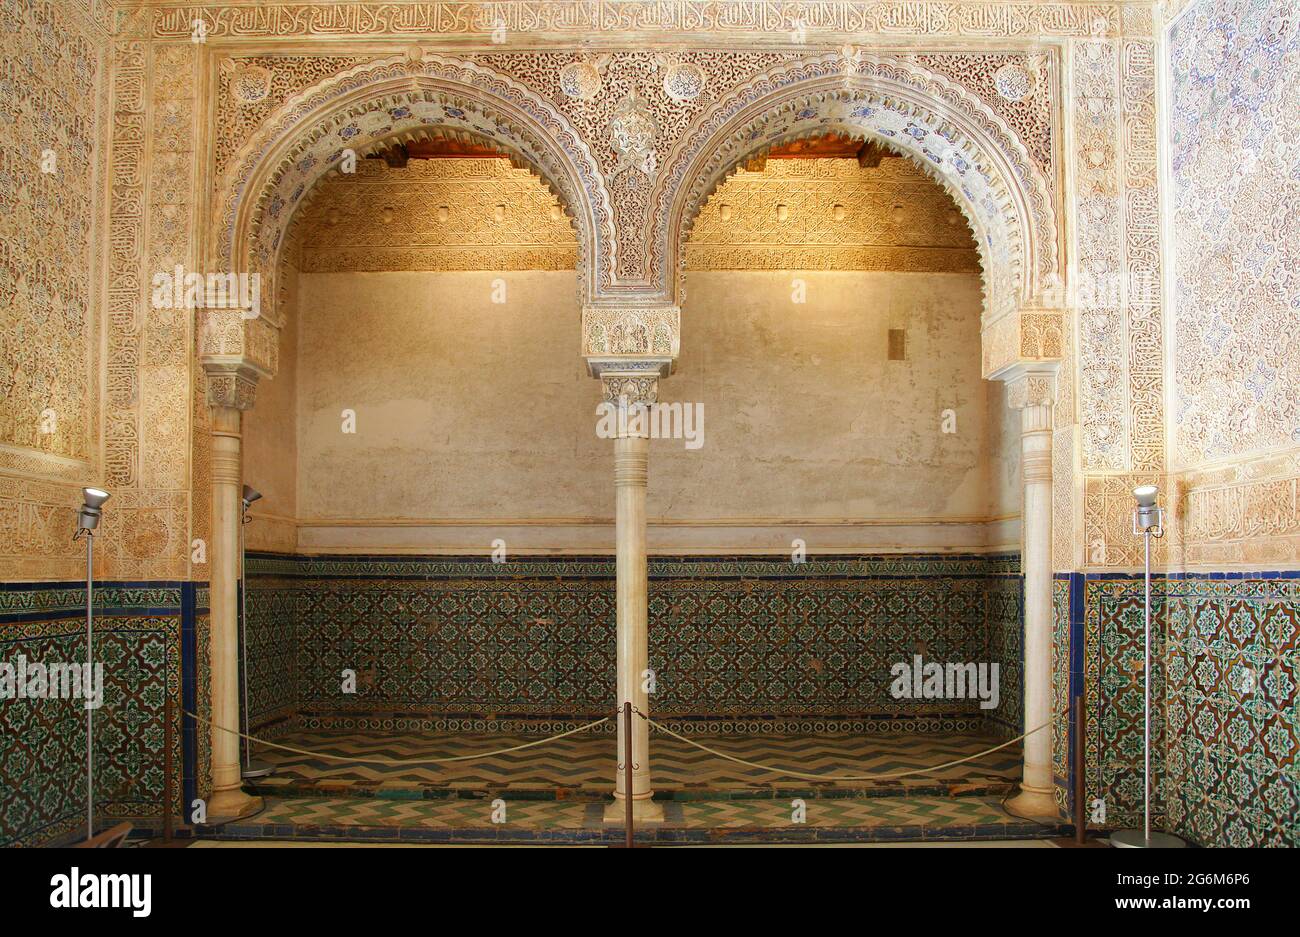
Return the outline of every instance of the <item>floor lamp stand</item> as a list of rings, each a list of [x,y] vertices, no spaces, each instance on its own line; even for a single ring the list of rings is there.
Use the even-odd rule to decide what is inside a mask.
[[[77,529],[72,538],[74,542],[84,537],[86,543],[86,671],[82,683],[87,687],[93,686],[93,616],[94,588],[93,555],[94,532],[101,520],[103,504],[110,498],[110,494],[103,489],[88,487],[82,489],[83,503],[77,515]],[[94,836],[93,739],[93,713],[95,706],[102,704],[102,698],[93,701],[88,692],[85,699],[87,737],[86,744],[87,841]]]
[[[249,675],[247,657],[247,587],[245,571],[245,550],[244,525],[250,522],[251,518],[247,513],[247,501],[245,501],[240,524],[240,626],[241,663],[243,678],[242,692],[243,728],[243,761],[241,777],[245,779],[261,779],[274,773],[274,767],[260,760],[256,760],[251,757],[248,687],[249,683]]]
[[[84,536],[86,544],[86,663],[87,667],[85,680],[89,681],[93,672],[93,551],[94,530],[86,529],[78,532]],[[93,785],[93,707],[86,705],[87,751],[87,831],[86,836],[88,840],[94,836],[93,825],[94,804]]]
[[[1151,540],[1163,536],[1163,512],[1155,504],[1156,486],[1143,486],[1133,492],[1139,503],[1134,515],[1134,533],[1143,535],[1145,560],[1144,579],[1144,630],[1145,652],[1144,675],[1144,763],[1143,767],[1144,789],[1144,823],[1142,829],[1123,829],[1111,835],[1110,840],[1113,846],[1123,848],[1178,848],[1186,845],[1183,840],[1170,834],[1152,831],[1150,798],[1151,794],[1150,769],[1151,753]]]

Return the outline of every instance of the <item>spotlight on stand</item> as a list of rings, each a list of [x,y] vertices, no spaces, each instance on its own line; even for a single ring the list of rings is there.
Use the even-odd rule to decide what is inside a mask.
[[[241,632],[240,636],[243,679],[243,748],[244,756],[241,777],[248,779],[260,779],[274,773],[274,767],[261,760],[252,758],[251,751],[248,692],[249,676],[247,657],[247,615],[245,561],[244,526],[253,520],[248,513],[249,506],[263,497],[260,492],[245,483],[242,488],[242,508],[240,530],[240,587],[241,611],[240,616]]]
[[[83,505],[79,510],[77,529],[73,537],[74,541],[84,537],[86,544],[86,646],[87,680],[93,672],[93,545],[95,533],[102,515],[102,507],[111,494],[99,488],[88,487],[82,489]],[[86,745],[87,841],[93,837],[94,799],[93,776],[93,709],[87,704],[86,711],[87,738]]]
[[[1157,504],[1158,492],[1158,487],[1154,485],[1143,485],[1134,489],[1133,494],[1136,503],[1134,529],[1134,533],[1142,533],[1153,530],[1153,536],[1160,537],[1163,533],[1162,527],[1163,513]]]
[[[1126,848],[1177,848],[1185,846],[1185,842],[1174,835],[1151,831],[1150,801],[1151,659],[1151,539],[1163,537],[1163,513],[1157,502],[1158,490],[1157,485],[1143,485],[1134,489],[1135,507],[1133,517],[1133,533],[1143,535],[1145,551],[1145,592],[1144,615],[1145,656],[1144,673],[1144,823],[1142,829],[1126,829],[1118,831],[1110,837],[1112,846]]]
[[[111,494],[101,489],[88,487],[82,489],[83,499],[83,505],[79,511],[78,520],[78,531],[92,531],[96,529],[102,514],[102,506],[109,498]]]

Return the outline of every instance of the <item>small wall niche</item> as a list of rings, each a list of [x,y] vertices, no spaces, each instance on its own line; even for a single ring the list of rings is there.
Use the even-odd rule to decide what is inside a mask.
[[[901,361],[906,359],[906,330],[902,329],[888,329],[888,360]]]

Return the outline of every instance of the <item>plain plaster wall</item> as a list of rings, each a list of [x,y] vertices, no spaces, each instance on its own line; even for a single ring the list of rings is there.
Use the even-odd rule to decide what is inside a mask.
[[[688,275],[678,373],[661,383],[660,400],[703,404],[704,446],[688,451],[680,440],[652,440],[648,515],[685,524],[721,519],[771,523],[802,520],[980,519],[1018,514],[1015,414],[1006,408],[1000,387],[979,378],[979,281],[974,275],[925,273],[692,271]],[[612,443],[595,435],[598,388],[579,359],[579,317],[573,273],[531,271],[501,274],[488,272],[325,273],[300,275],[295,323],[285,334],[280,373],[263,387],[246,423],[246,473],[268,494],[264,510],[279,514],[291,506],[301,520],[407,523],[438,519],[609,521],[613,514]],[[906,330],[906,360],[888,360],[888,329]],[[506,303],[492,302],[496,278],[506,281]],[[342,432],[345,409],[356,413],[356,433]],[[940,431],[948,409],[955,414],[956,433]],[[289,475],[296,475],[296,497],[286,490]]]

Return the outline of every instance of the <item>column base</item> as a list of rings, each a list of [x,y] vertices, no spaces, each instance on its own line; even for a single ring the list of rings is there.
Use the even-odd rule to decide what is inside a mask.
[[[215,791],[208,802],[208,810],[207,825],[228,822],[247,817],[261,810],[264,804],[262,797],[250,795],[238,787],[221,791]]]
[[[1016,815],[1029,818],[1041,818],[1060,819],[1060,812],[1055,799],[1054,790],[1029,787],[1021,783],[1021,792],[1006,802],[1006,809]]]
[[[645,798],[633,798],[633,824],[651,824],[664,822],[664,813],[662,805],[649,798],[648,794]],[[626,805],[622,796],[616,794],[614,800],[606,806],[603,818],[604,823],[612,825],[624,825],[626,818]]]

